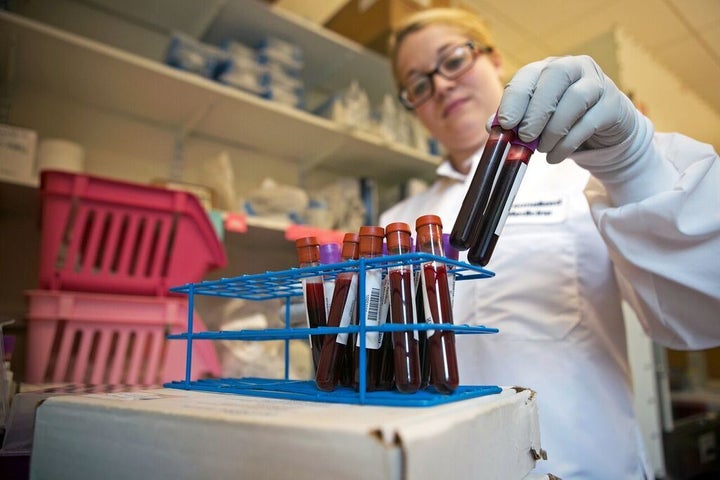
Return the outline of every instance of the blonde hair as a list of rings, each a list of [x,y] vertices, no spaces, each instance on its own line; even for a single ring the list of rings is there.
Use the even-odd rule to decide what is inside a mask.
[[[405,18],[390,36],[388,51],[392,66],[393,75],[398,86],[400,86],[400,81],[397,60],[397,54],[400,47],[407,36],[430,25],[444,25],[455,29],[477,43],[482,47],[487,47],[495,51],[494,41],[489,30],[480,17],[473,12],[462,8],[433,8],[420,11]]]

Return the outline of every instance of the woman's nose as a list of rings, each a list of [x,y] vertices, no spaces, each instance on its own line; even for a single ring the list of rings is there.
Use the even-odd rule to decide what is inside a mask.
[[[439,74],[435,74],[432,79],[434,92],[439,95],[443,95],[449,90],[455,86],[455,80],[450,80]]]

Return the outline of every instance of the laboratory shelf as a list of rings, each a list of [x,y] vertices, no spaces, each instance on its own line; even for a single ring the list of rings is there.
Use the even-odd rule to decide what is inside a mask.
[[[304,111],[258,97],[192,73],[175,69],[155,59],[141,55],[22,16],[2,11],[0,15],[0,59],[2,70],[8,72],[9,91],[18,95],[49,94],[112,114],[164,128],[181,135],[257,151],[289,161],[304,169],[318,168],[346,175],[381,179],[387,182],[404,180],[409,177],[431,178],[440,158],[400,144],[388,142],[379,137]],[[328,58],[328,64],[322,75],[327,78],[334,76],[327,69],[353,68],[352,72],[377,72],[383,63],[349,42],[310,30],[255,1],[226,3],[222,15],[216,16],[215,25],[206,35],[224,35],[245,31],[256,17],[258,25],[281,22],[285,25],[295,25],[291,30],[317,47],[326,46],[316,58]],[[232,28],[226,21],[241,18],[243,23]]]
[[[185,379],[164,384],[169,388],[209,391],[275,398],[335,403],[396,406],[431,406],[500,392],[497,386],[478,385],[474,386],[462,385],[450,395],[435,392],[432,387],[412,394],[405,394],[394,391],[366,391],[364,374],[366,362],[364,342],[366,332],[449,330],[457,334],[498,334],[498,329],[478,325],[454,324],[421,324],[405,325],[387,323],[376,326],[366,325],[363,317],[357,324],[344,327],[299,328],[290,326],[290,310],[291,298],[303,296],[303,280],[314,277],[333,278],[348,271],[358,275],[358,311],[364,311],[364,278],[367,271],[379,269],[385,272],[388,268],[405,265],[417,270],[426,262],[443,262],[457,281],[484,279],[495,275],[491,271],[462,262],[425,253],[413,253],[355,260],[333,264],[290,269],[187,284],[171,288],[172,292],[188,295],[188,327],[186,332],[168,335],[167,339],[187,342],[186,372],[190,372],[192,361],[193,342],[218,340],[253,341],[285,340],[285,379],[233,378],[206,379],[192,382],[188,373]],[[340,386],[330,393],[318,389],[313,381],[289,380],[289,341],[296,339],[306,339],[311,335],[324,335],[355,332],[360,340],[359,360],[360,372],[360,388],[356,390]],[[285,328],[193,332],[193,307],[196,295],[261,301],[275,299],[286,299]]]

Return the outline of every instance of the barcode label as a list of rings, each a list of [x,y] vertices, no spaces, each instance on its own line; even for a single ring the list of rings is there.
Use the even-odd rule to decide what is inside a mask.
[[[390,297],[391,293],[390,288],[389,276],[386,275],[382,282],[382,294],[380,310],[380,314],[378,318],[378,324],[381,325],[385,324],[387,320],[389,315],[390,303]],[[378,332],[378,341],[379,347],[382,346],[384,336],[384,332]]]
[[[367,317],[368,321],[373,321],[377,322],[379,318],[380,304],[380,288],[374,288],[369,292],[368,305],[368,310]]]
[[[363,316],[366,326],[378,326],[380,322],[379,318],[381,312],[382,272],[380,269],[367,271],[365,277],[366,282],[365,289],[365,311]],[[367,331],[365,337],[365,347],[369,349],[379,349],[381,345],[381,337],[378,331]],[[360,335],[355,345],[360,346]]]

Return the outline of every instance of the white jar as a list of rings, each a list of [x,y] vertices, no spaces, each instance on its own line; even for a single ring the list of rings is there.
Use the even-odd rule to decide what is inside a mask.
[[[40,141],[37,156],[38,173],[44,170],[58,170],[74,172],[84,172],[84,167],[85,151],[82,146],[74,142],[68,140],[55,138],[48,138]]]

